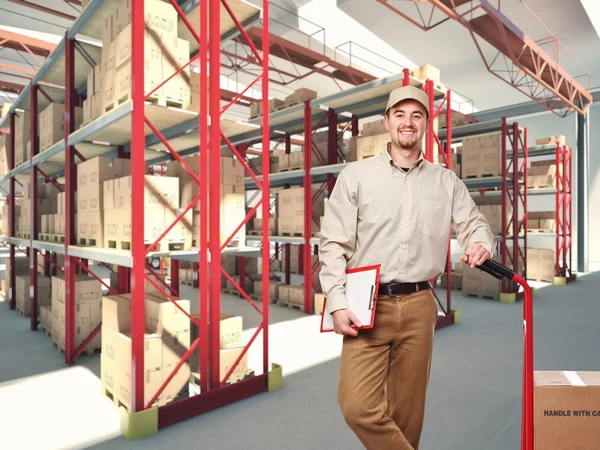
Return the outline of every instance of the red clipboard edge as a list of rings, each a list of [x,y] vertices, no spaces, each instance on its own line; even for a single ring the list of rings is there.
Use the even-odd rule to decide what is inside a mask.
[[[374,324],[374,319],[376,311],[378,294],[380,272],[381,264],[359,267],[346,270],[346,274],[355,273],[365,271],[376,270],[375,297],[370,324],[366,326],[358,327],[352,327],[356,330],[365,329],[369,329],[373,328]],[[325,297],[321,316],[320,327],[320,332],[324,333],[329,332],[334,332],[334,330],[327,329],[327,330],[323,328],[325,314],[327,314],[327,297]]]

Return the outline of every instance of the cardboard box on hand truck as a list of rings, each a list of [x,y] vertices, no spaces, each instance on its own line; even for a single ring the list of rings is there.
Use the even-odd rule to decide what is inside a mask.
[[[570,371],[535,371],[534,376],[534,420],[535,450],[594,449],[599,447],[600,437],[600,372]]]

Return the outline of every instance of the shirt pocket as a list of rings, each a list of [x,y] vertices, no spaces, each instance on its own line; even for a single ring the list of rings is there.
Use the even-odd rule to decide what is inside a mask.
[[[438,200],[426,199],[422,199],[420,202],[418,220],[418,232],[428,237],[435,238],[448,238],[450,233],[449,206]]]

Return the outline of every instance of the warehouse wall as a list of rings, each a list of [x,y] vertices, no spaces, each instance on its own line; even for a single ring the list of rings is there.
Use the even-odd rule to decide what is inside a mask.
[[[517,119],[519,125],[528,127],[529,145],[535,145],[535,139],[552,135],[565,135],[567,144],[571,146],[574,152],[573,183],[576,189],[577,166],[576,155],[576,116],[572,114],[563,119],[553,114],[545,114],[537,116]],[[590,128],[589,192],[589,205],[600,203],[600,153],[597,149],[600,145],[600,106],[596,105],[590,109]],[[589,253],[590,262],[600,262],[600,239],[594,239],[590,232]],[[596,208],[589,208],[589,229],[594,230],[600,228],[600,211]],[[576,213],[577,193],[575,189],[573,204],[573,228],[574,232],[573,259],[576,264],[577,246],[576,226],[577,228]],[[548,200],[540,198],[530,197],[530,211],[537,211],[540,206],[545,207]]]

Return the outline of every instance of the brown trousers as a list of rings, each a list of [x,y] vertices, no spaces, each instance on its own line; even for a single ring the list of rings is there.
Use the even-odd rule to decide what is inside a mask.
[[[438,313],[437,302],[430,289],[396,297],[379,296],[373,329],[359,331],[358,337],[344,336],[339,377],[338,400],[345,421],[367,450],[399,450],[418,449],[423,425],[427,385],[428,385],[435,326]]]

